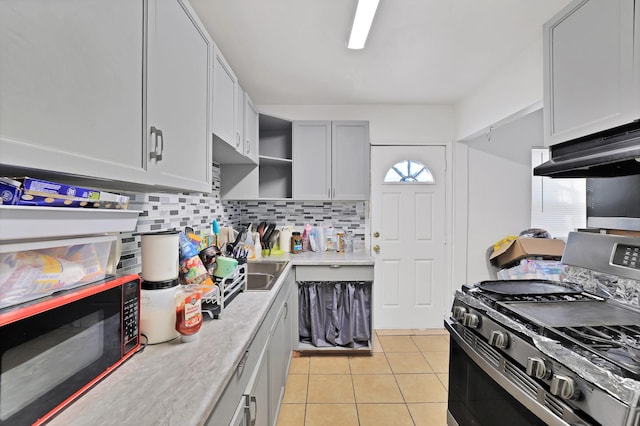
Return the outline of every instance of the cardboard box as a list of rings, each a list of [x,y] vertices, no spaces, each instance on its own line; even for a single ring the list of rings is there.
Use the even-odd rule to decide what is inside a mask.
[[[100,191],[99,202],[98,207],[102,208],[113,209],[127,209],[129,204],[130,197],[109,192],[105,191]]]
[[[535,258],[560,260],[563,254],[565,245],[564,241],[556,239],[538,238],[518,238],[509,244],[503,246],[498,249],[493,251],[489,258],[492,264],[501,268],[511,265],[524,258]]]

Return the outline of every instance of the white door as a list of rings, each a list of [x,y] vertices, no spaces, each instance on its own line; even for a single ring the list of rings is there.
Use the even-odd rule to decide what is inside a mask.
[[[372,256],[376,258],[374,294],[374,328],[382,329],[425,328],[442,328],[446,306],[445,294],[448,287],[446,280],[446,225],[445,180],[446,162],[444,146],[371,146],[371,234]]]

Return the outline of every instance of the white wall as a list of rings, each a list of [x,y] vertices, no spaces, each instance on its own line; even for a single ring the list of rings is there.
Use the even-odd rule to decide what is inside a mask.
[[[542,28],[539,37],[523,50],[508,63],[501,67],[497,73],[483,85],[458,103],[455,110],[456,121],[455,140],[469,140],[502,120],[534,105],[541,105],[543,94],[543,65]]]
[[[453,107],[448,105],[303,105],[258,105],[258,110],[262,113],[290,120],[370,120],[370,137],[372,145],[403,144],[422,144],[452,142],[454,134],[454,124]]]
[[[467,209],[468,213],[467,254],[467,283],[491,278],[487,260],[487,249],[496,242],[508,235],[518,235],[521,231],[530,227],[531,205],[531,148],[542,146],[543,136],[542,109],[493,130],[490,135],[485,134],[465,143],[467,147],[467,178],[468,190]],[[457,166],[464,167],[465,163]]]

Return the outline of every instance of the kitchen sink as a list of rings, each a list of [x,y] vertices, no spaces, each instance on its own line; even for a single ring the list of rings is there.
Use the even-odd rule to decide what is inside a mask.
[[[274,275],[270,274],[262,273],[253,273],[249,272],[247,275],[247,290],[270,290],[275,282]]]
[[[259,262],[248,262],[248,273],[263,273],[275,275],[279,275],[284,269],[287,265],[289,261],[261,261]]]
[[[247,262],[247,291],[269,291],[277,281],[282,271],[284,270],[288,263],[287,261],[266,261],[262,262]]]

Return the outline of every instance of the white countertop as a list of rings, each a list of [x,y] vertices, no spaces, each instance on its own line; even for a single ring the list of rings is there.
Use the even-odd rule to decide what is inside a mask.
[[[362,249],[353,253],[319,253],[307,252],[266,257],[262,261],[287,260],[291,261],[271,291],[255,291],[241,293],[226,307],[218,320],[205,320],[197,340],[187,343],[181,343],[179,338],[170,342],[149,346],[125,362],[112,373],[60,413],[51,421],[50,425],[106,425],[110,424],[165,425],[199,425],[205,422],[212,411],[279,291],[290,269],[296,265],[323,265],[330,264],[353,265],[373,265],[375,260]]]

